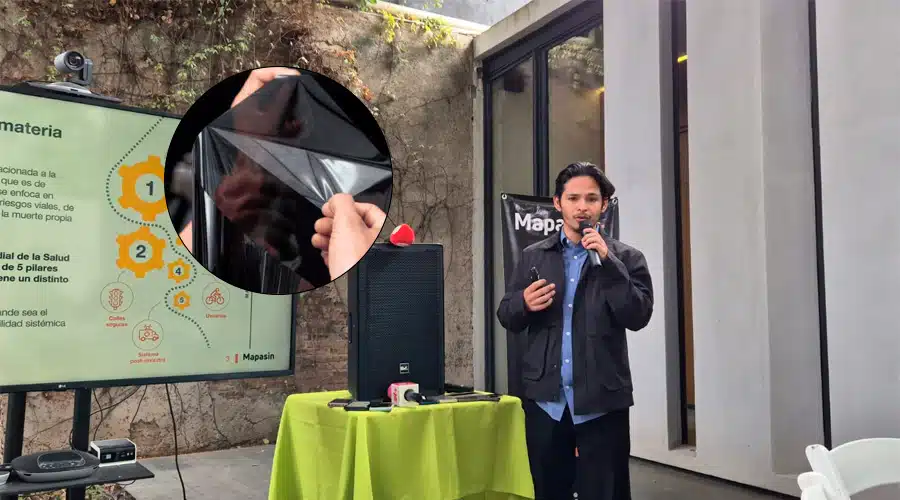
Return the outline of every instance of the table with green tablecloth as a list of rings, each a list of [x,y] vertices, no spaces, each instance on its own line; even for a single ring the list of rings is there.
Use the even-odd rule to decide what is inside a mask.
[[[348,391],[290,395],[286,400],[277,437],[268,500],[508,500],[533,499],[534,495],[526,448],[523,410],[519,399],[504,395],[499,402],[444,403],[414,407],[394,407],[391,412],[369,411],[351,411],[327,406],[335,398],[351,398]]]

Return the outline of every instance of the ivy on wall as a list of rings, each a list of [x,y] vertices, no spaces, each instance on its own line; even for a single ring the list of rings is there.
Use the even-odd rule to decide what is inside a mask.
[[[230,75],[250,68],[273,64],[299,66],[325,74],[346,85],[351,79],[323,63],[323,53],[309,42],[310,26],[304,24],[304,19],[309,19],[316,4],[313,0],[100,0],[64,2],[52,0],[14,0],[17,10],[23,13],[12,26],[4,27],[5,40],[17,44],[6,51],[0,63],[28,63],[39,58],[50,62],[54,56],[80,42],[85,46],[101,47],[104,54],[85,54],[95,60],[103,59],[95,74],[95,88],[99,92],[121,98],[132,105],[171,112],[183,112],[205,90]],[[43,76],[47,80],[58,80],[60,76],[49,63]]]
[[[14,43],[5,52],[0,64],[19,62],[25,64],[36,59],[48,61],[42,78],[51,82],[61,77],[51,63],[53,57],[77,42],[92,46],[100,43],[106,53],[95,75],[95,87],[98,92],[116,96],[136,106],[172,112],[184,111],[208,88],[230,75],[250,68],[273,64],[298,66],[324,74],[342,83],[370,103],[372,98],[367,86],[358,79],[352,63],[340,69],[325,63],[324,59],[335,54],[324,51],[311,41],[313,10],[322,4],[322,0],[86,0],[75,2],[48,0],[13,0],[20,14],[11,26],[6,26],[4,43]],[[456,47],[456,40],[446,22],[436,18],[417,19],[413,17],[384,11],[382,37],[401,55],[406,44],[421,44],[429,48]],[[371,0],[361,0],[363,10]],[[86,54],[96,60],[100,54]]]

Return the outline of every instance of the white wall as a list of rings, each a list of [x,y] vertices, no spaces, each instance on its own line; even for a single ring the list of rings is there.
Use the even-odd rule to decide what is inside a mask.
[[[833,440],[835,445],[864,437],[900,437],[900,334],[896,311],[900,302],[900,92],[900,30],[896,21],[900,18],[900,2],[893,0],[817,0],[817,29],[824,253],[830,391]]]
[[[633,449],[636,456],[790,494],[798,493],[794,474],[807,469],[802,449],[808,444],[823,441],[815,254],[813,173],[809,97],[809,61],[806,0],[691,0],[687,5],[690,198],[697,443],[695,453],[673,446],[678,426],[676,399],[677,359],[671,344],[677,341],[671,242],[672,179],[671,112],[671,57],[667,3],[656,0],[606,0],[604,18],[607,94],[606,123],[607,162],[617,165],[617,184],[622,202],[622,238],[646,252],[657,287],[657,315],[646,330],[629,336],[637,403],[633,411]]]
[[[697,394],[697,454],[700,464],[717,466],[722,477],[797,493],[793,475],[808,469],[803,453],[804,447],[823,439],[815,266],[814,202],[809,77],[808,16],[806,0],[762,0],[755,2],[696,0],[687,3],[688,82],[694,323]]]

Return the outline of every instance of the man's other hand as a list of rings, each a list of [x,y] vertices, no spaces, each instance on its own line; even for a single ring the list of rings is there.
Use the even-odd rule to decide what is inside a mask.
[[[324,217],[315,222],[315,233],[312,237],[312,245],[320,250],[328,266],[332,280],[339,278],[359,262],[374,243],[386,219],[386,214],[378,207],[372,204],[355,202],[350,194],[336,194],[321,208]]]
[[[541,279],[534,282],[525,289],[523,293],[526,307],[531,312],[537,312],[545,310],[552,304],[555,293],[555,284],[547,284],[546,279]]]
[[[268,67],[254,70],[250,73],[242,88],[232,101],[232,108],[234,107],[268,83],[281,76],[300,76],[300,72],[295,69],[280,67]]]

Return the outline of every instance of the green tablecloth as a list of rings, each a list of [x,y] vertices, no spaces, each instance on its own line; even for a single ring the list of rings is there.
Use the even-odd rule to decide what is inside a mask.
[[[348,391],[290,395],[287,399],[281,419],[275,451],[268,500],[484,500],[533,499],[534,495],[526,448],[523,411],[519,399],[505,395],[500,402],[453,403],[394,409],[390,412],[349,412],[339,408],[328,408],[327,403],[336,398],[350,398]]]

